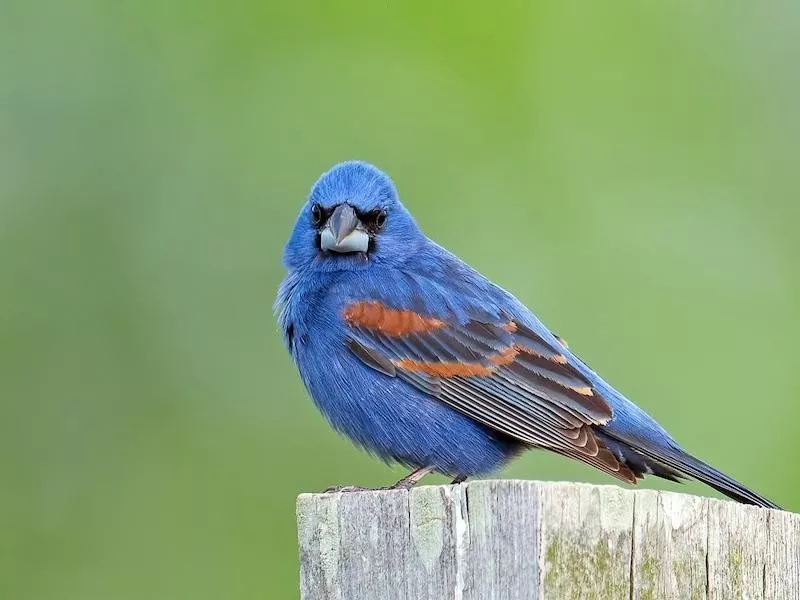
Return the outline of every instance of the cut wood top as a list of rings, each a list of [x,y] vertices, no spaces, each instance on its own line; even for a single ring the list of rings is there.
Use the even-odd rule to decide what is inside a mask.
[[[459,600],[586,599],[765,599],[800,599],[800,515],[682,494],[586,484],[501,480],[472,482],[454,486],[424,486],[408,490],[299,495],[297,502],[301,599],[409,600],[454,598]]]

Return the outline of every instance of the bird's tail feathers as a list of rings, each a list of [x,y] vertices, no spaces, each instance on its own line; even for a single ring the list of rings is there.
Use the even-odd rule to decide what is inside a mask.
[[[768,508],[781,509],[774,503],[746,487],[732,478],[711,466],[685,452],[680,450],[668,453],[651,453],[646,450],[636,449],[645,456],[683,475],[689,476],[706,484],[732,499],[742,503]]]
[[[686,477],[682,473],[644,455],[625,443],[621,442],[599,430],[595,430],[595,434],[610,451],[615,455],[619,462],[628,467],[635,475],[638,480],[648,475],[654,475],[658,477],[672,481],[679,482]]]

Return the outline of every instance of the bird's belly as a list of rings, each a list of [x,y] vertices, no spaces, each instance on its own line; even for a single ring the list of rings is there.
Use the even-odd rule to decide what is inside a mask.
[[[425,394],[402,381],[375,371],[348,354],[333,363],[329,353],[322,362],[309,357],[298,360],[303,378],[317,406],[333,427],[358,445],[386,460],[394,460],[410,466],[430,466],[443,473],[454,476],[473,476],[495,471],[520,450],[518,444],[470,419],[431,396]]]

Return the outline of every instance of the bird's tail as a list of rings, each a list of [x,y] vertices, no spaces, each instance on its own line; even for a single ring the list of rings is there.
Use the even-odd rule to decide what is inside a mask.
[[[685,474],[706,484],[732,499],[742,503],[768,508],[781,509],[777,505],[755,492],[746,487],[727,475],[687,453],[680,450],[666,454],[657,454],[639,450],[643,454],[649,458],[670,468],[681,474]]]

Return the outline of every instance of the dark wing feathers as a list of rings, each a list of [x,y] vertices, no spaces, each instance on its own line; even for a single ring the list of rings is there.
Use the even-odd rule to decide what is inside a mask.
[[[349,348],[362,362],[387,375],[399,377],[424,392],[437,398],[481,423],[531,446],[545,447],[563,455],[583,461],[625,481],[635,482],[636,474],[624,464],[624,457],[610,450],[593,427],[609,422],[613,409],[582,374],[569,365],[558,344],[552,344],[527,327],[512,320],[497,321],[482,313],[463,323],[454,318],[452,323],[408,310],[395,309],[375,301],[353,302],[344,309],[343,316],[350,327]]]
[[[396,376],[396,370],[391,361],[371,348],[362,344],[353,338],[347,341],[348,348],[360,359],[366,364],[375,369],[383,373],[392,377]]]

